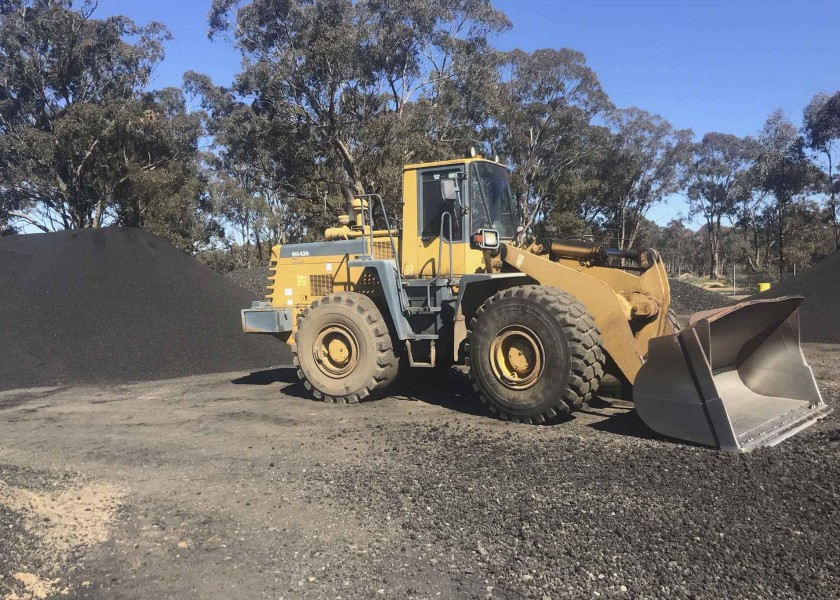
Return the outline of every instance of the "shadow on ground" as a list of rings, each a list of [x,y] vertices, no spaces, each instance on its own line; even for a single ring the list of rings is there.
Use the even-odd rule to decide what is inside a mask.
[[[423,402],[466,414],[480,416],[490,416],[490,413],[473,394],[466,376],[454,370],[420,369],[412,369],[402,373],[392,388],[388,391],[388,395],[395,398]],[[253,372],[249,374],[232,380],[232,384],[264,386],[278,383],[287,385],[281,391],[290,396],[316,401],[305,388],[299,378],[295,367],[281,367]]]
[[[279,367],[258,371],[254,371],[247,375],[231,380],[231,383],[238,385],[249,385],[262,386],[271,385],[276,383],[283,384],[288,384],[282,388],[282,392],[289,396],[306,399],[312,399],[310,395],[297,375],[297,371],[295,367]]]
[[[598,391],[599,395],[590,400],[588,404],[575,414],[580,414],[597,418],[586,425],[595,430],[619,435],[644,439],[666,439],[647,427],[634,409],[631,401],[622,399],[625,392],[620,382],[614,377],[607,375],[601,382]]]
[[[612,398],[606,398],[596,397],[581,412],[585,414],[606,417],[587,425],[595,430],[630,437],[634,437],[642,439],[658,439],[663,440],[667,438],[648,428],[631,406],[623,406],[627,403],[622,401],[622,407],[616,407]]]
[[[231,383],[235,384],[250,385],[269,385],[275,383],[297,383],[299,380],[293,367],[281,367],[253,372],[249,374],[232,380]]]
[[[391,393],[395,397],[420,401],[465,414],[476,416],[484,416],[491,417],[491,413],[481,402],[472,390],[468,378],[465,374],[454,369],[412,369],[404,373],[396,383]]]
[[[472,390],[467,375],[456,369],[410,369],[403,373],[388,392],[389,396],[402,400],[419,401],[468,415],[494,418],[493,414],[480,401]],[[572,415],[558,418],[544,424],[544,426],[563,426],[564,422],[580,419],[583,425],[599,431],[643,439],[667,439],[649,429],[638,416],[631,403],[617,399],[621,392],[621,387],[605,379],[601,390],[604,395],[592,399],[587,406]],[[263,386],[277,383],[286,385],[282,389],[283,393],[293,397],[316,401],[301,383],[295,367],[282,367],[253,372],[233,380],[233,384]]]

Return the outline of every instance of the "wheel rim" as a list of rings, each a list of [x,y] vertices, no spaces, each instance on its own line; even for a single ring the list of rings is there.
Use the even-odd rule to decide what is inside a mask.
[[[544,368],[544,351],[541,343],[533,331],[523,326],[516,325],[504,328],[495,337],[490,347],[490,364],[496,378],[507,387],[514,390],[522,390],[530,388],[539,380]]]
[[[313,348],[315,363],[321,372],[332,378],[340,378],[351,372],[357,364],[359,351],[356,336],[351,330],[341,325],[331,325],[321,330],[316,338]]]

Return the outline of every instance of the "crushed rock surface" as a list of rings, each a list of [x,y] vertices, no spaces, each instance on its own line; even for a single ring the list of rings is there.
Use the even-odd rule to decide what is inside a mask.
[[[716,293],[677,279],[669,279],[671,294],[671,309],[680,316],[690,315],[696,312],[721,308],[732,305],[733,301],[722,294]]]
[[[481,598],[840,598],[840,574],[835,562],[840,546],[840,425],[837,412],[776,447],[739,455],[675,443],[646,430],[628,403],[601,397],[569,421],[549,426],[520,425],[489,419],[460,372],[406,380],[389,398],[355,405],[329,405],[309,400],[291,368],[245,374],[202,376],[113,387],[99,386],[0,393],[0,428],[7,467],[0,477],[9,486],[37,490],[59,480],[58,491],[80,488],[74,473],[121,493],[117,515],[108,521],[108,541],[94,540],[59,559],[56,566],[34,564],[21,549],[42,547],[50,538],[28,530],[16,507],[0,529],[0,547],[15,548],[6,572],[36,573],[44,580],[60,578],[72,597],[99,598],[202,597],[392,599]],[[830,407],[840,396],[836,367],[840,345],[807,345],[805,350]]]
[[[271,366],[290,362],[289,349],[269,336],[246,335],[241,331],[240,310],[251,306],[251,295],[159,237],[140,229],[104,228],[9,236],[0,241],[0,390],[77,383],[120,383]]]
[[[224,274],[224,277],[232,281],[246,290],[252,295],[253,299],[263,301],[268,292],[267,288],[268,282],[269,271],[267,266],[252,267],[234,270]]]
[[[840,251],[835,251],[812,267],[774,286],[769,290],[753,297],[756,298],[766,298],[791,295],[800,295],[804,297],[800,310],[801,337],[806,341],[840,343]]]

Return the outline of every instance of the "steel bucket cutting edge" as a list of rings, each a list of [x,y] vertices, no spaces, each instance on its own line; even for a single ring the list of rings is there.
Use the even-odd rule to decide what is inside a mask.
[[[812,372],[801,350],[799,330],[799,306],[803,297],[793,296],[749,301],[718,310],[698,313],[692,316],[688,328],[676,334],[657,338],[650,341],[648,359],[634,381],[633,398],[638,415],[652,430],[670,437],[727,450],[746,451],[759,447],[775,445],[829,414],[832,410],[823,401]]]

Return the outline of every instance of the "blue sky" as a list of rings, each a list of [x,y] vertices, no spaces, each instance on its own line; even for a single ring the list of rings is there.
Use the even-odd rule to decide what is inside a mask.
[[[508,15],[514,27],[497,41],[498,48],[532,50],[544,47],[570,47],[584,52],[609,96],[619,107],[636,106],[661,115],[678,127],[692,129],[698,137],[712,130],[744,135],[756,135],[770,111],[781,107],[798,125],[804,105],[819,91],[833,92],[840,88],[840,0],[583,0],[575,2],[540,0],[497,0],[493,3]],[[180,85],[182,73],[191,69],[211,75],[216,83],[229,83],[239,66],[239,54],[222,40],[211,43],[206,37],[209,0],[101,0],[98,15],[124,14],[143,24],[154,19],[165,23],[176,38],[167,45],[167,58],[159,68],[152,86]],[[676,198],[666,206],[655,208],[649,216],[662,224],[684,208]]]

